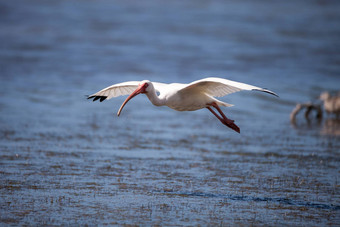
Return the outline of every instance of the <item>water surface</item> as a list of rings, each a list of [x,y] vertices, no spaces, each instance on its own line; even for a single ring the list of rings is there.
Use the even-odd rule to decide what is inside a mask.
[[[289,123],[289,114],[297,102],[314,101],[323,90],[339,91],[340,77],[340,25],[339,3],[332,1],[145,1],[65,1],[0,1],[0,148],[1,224],[40,225],[88,224],[93,225],[230,225],[337,225],[340,221],[339,167],[340,161],[339,121],[330,118],[319,123],[313,121],[309,125],[300,115],[296,127]],[[85,96],[112,84],[130,80],[144,80],[187,83],[208,76],[216,76],[268,88],[279,94],[279,99],[265,94],[253,92],[239,92],[221,99],[236,106],[223,109],[229,118],[235,119],[242,132],[238,134],[223,125],[207,110],[191,112],[177,112],[164,107],[155,107],[142,95],[128,103],[119,119],[116,114],[124,96],[101,103],[86,100]]]

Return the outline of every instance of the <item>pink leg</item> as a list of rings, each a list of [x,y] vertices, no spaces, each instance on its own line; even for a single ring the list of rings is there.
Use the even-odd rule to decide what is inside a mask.
[[[234,125],[234,120],[228,119],[216,103],[214,102],[215,103],[211,103],[210,105],[216,108],[221,115],[222,117],[219,116],[211,107],[207,107],[207,109],[211,111],[221,122],[223,124],[229,127],[239,133],[240,133],[240,131],[239,127],[235,124]]]
[[[223,120],[211,107],[207,107],[207,109],[211,111],[220,121],[224,121]]]

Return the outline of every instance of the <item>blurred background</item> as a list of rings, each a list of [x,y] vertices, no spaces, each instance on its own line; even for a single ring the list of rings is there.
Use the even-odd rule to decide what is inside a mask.
[[[210,0],[166,1],[52,0],[10,1],[0,0],[0,186],[1,224],[56,225],[71,224],[118,225],[226,225],[230,224],[283,225],[334,225],[340,223],[340,187],[339,183],[340,161],[339,121],[330,116],[320,122],[313,121],[309,123],[302,117],[298,118],[297,125],[290,125],[289,116],[296,103],[316,101],[322,91],[338,92],[340,83],[340,2],[324,0],[268,1],[234,1]],[[145,96],[139,96],[129,102],[119,118],[115,115],[125,96],[100,103],[87,100],[86,96],[112,84],[132,80],[147,80],[168,83],[174,82],[187,83],[209,76],[225,78],[270,89],[278,94],[279,98],[256,92],[240,92],[220,99],[236,106],[223,110],[241,129],[241,135],[222,125],[207,109],[191,112],[177,112],[165,107],[154,107]]]

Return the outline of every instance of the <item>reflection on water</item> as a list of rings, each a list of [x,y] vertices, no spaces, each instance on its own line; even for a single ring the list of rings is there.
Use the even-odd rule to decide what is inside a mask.
[[[291,123],[294,128],[298,130],[313,131],[320,131],[321,136],[322,135],[335,136],[339,136],[340,134],[340,120],[338,119],[336,119],[328,118],[324,120],[320,119],[301,119],[297,120],[300,122],[295,121],[291,122]]]
[[[335,225],[340,223],[339,208],[340,201],[339,182],[340,150],[338,121],[329,120],[294,131],[289,123],[289,113],[297,103],[315,99],[323,90],[337,90],[340,83],[339,49],[340,31],[339,2],[333,1],[170,1],[81,1],[69,0],[51,1],[33,0],[28,4],[23,0],[10,1],[0,0],[0,156],[0,224],[5,225],[163,225]],[[137,97],[128,104],[119,118],[115,115],[125,97],[121,97],[100,103],[89,102],[85,96],[111,84],[131,80],[145,80],[168,82],[189,82],[208,76],[216,76],[268,88],[279,94],[279,99],[255,92],[244,92],[233,94],[221,99],[236,106],[223,110],[241,129],[241,134],[235,133],[224,126],[207,110],[180,112],[152,106],[144,96]]]
[[[323,124],[321,132],[323,135],[327,135],[340,136],[340,119],[326,119]]]

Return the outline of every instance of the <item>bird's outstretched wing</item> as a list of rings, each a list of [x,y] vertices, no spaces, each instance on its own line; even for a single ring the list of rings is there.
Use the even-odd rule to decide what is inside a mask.
[[[140,82],[141,81],[129,81],[127,82],[126,82],[115,84],[101,90],[96,93],[89,96],[88,99],[92,99],[93,97],[93,101],[100,99],[100,102],[104,101],[106,99],[111,99],[111,98],[120,96],[127,95],[131,94],[134,90],[136,90]]]
[[[269,90],[254,86],[243,83],[233,81],[225,79],[219,78],[209,77],[211,78],[206,78],[192,82],[185,87],[180,90],[179,92],[183,93],[195,91],[196,92],[202,92],[214,97],[220,97],[225,96],[229,94],[243,90],[256,90],[268,93],[278,97],[279,96],[275,93]]]

